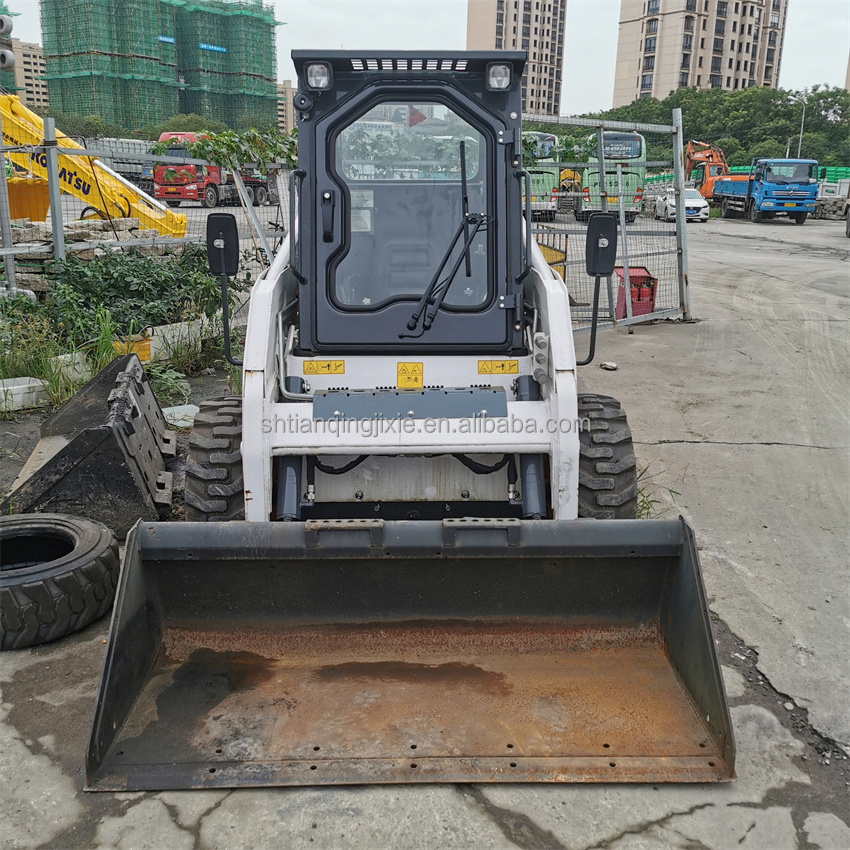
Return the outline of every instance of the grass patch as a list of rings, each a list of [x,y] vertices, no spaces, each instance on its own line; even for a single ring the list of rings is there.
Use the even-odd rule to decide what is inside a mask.
[[[659,496],[660,491],[666,491],[675,506],[675,496],[681,495],[679,492],[660,484],[656,481],[659,473],[650,474],[648,465],[639,469],[637,476],[638,493],[637,502],[637,514],[639,519],[648,519],[661,516],[670,508],[658,510],[663,503]]]

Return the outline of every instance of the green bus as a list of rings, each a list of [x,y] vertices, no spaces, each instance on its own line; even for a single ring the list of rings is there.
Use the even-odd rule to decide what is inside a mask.
[[[646,145],[644,137],[637,132],[603,131],[603,145],[605,161],[605,188],[608,208],[613,211],[618,210],[617,183],[617,164],[622,163],[622,199],[627,222],[633,222],[642,209],[644,183],[646,178]],[[598,163],[596,135],[587,138],[587,163],[582,172],[582,185],[581,196],[576,199],[575,216],[577,221],[586,222],[591,212],[602,209],[599,167],[593,164]]]

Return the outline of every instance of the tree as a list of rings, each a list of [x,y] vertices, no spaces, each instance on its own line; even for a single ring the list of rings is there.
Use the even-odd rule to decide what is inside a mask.
[[[165,121],[154,124],[147,125],[134,132],[133,135],[139,138],[157,141],[162,133],[169,132],[191,132],[196,133],[207,132],[216,133],[229,129],[225,123],[214,119],[209,119],[195,113],[175,115]]]

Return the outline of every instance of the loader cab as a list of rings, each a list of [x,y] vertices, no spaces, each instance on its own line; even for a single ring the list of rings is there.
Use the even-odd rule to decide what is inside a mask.
[[[299,281],[299,345],[302,352],[399,352],[410,353],[517,352],[522,350],[523,219],[521,201],[521,80],[525,54],[511,52],[440,54],[418,52],[383,54],[293,52],[299,89],[294,99],[298,119],[299,167],[294,182],[298,238],[292,252],[292,269]]]

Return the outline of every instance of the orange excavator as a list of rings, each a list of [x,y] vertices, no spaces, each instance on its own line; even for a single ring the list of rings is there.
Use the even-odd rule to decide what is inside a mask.
[[[711,201],[715,183],[718,178],[733,179],[747,179],[747,174],[732,175],[722,149],[712,144],[696,140],[690,140],[687,144],[685,151],[685,171],[686,179],[693,180],[695,187],[707,200]]]

